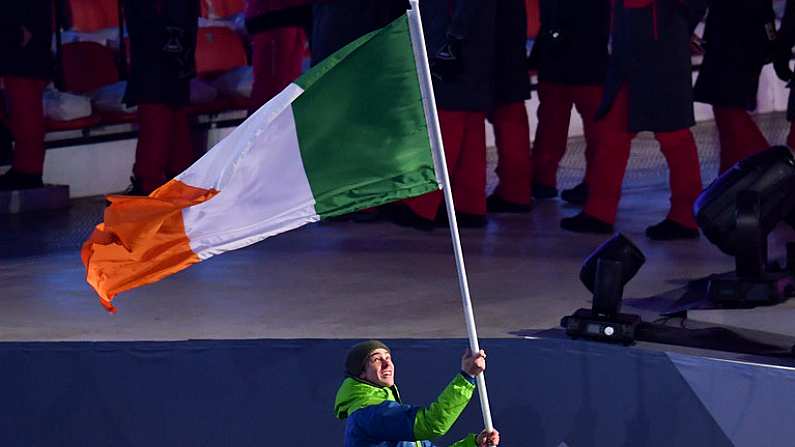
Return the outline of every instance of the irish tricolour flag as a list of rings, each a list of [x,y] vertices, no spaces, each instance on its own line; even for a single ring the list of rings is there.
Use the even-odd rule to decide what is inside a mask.
[[[407,19],[403,17],[386,27],[358,39],[319,64],[262,107],[184,172],[147,197],[112,196],[103,220],[83,246],[81,254],[87,270],[87,281],[97,292],[103,305],[112,312],[112,299],[120,292],[156,281],[223,252],[248,246],[265,238],[326,218],[422,194],[438,188]]]

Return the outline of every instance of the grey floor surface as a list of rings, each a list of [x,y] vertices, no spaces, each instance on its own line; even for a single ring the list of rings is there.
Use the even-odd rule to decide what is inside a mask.
[[[311,225],[201,263],[160,282],[118,296],[114,302],[120,311],[112,316],[102,308],[85,280],[78,247],[102,216],[102,198],[74,200],[70,210],[5,216],[0,221],[0,341],[237,339],[242,338],[436,338],[466,336],[449,236],[443,228],[427,234],[384,222],[365,224],[347,222]],[[463,246],[479,332],[481,337],[504,337],[557,327],[562,316],[589,304],[589,294],[577,279],[582,260],[606,237],[574,234],[559,230],[559,219],[579,211],[559,200],[539,202],[529,215],[493,215],[485,229],[462,229]],[[705,240],[661,243],[645,239],[643,228],[664,218],[668,203],[665,165],[652,139],[643,134],[635,145],[616,227],[637,243],[649,260],[625,291],[626,299],[646,298],[683,286],[689,280],[733,269],[733,261]],[[754,320],[757,330],[787,331],[795,325],[795,305],[763,309],[759,317],[734,311],[710,311],[695,318],[731,325]],[[695,132],[700,148],[705,181],[712,180],[717,163],[714,125],[700,124]],[[574,138],[561,168],[561,184],[565,187],[576,183],[582,175],[583,140]],[[760,122],[772,143],[782,142],[786,128],[782,116],[778,114],[761,117]],[[792,229],[779,227],[770,238],[771,258],[783,258],[785,241],[795,239]],[[490,168],[494,163],[493,147],[489,152]],[[644,318],[656,316],[645,309]]]

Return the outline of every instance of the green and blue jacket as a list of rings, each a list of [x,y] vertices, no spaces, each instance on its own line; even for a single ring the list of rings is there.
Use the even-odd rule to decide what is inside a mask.
[[[426,407],[415,406],[402,403],[396,387],[380,387],[356,378],[349,377],[344,380],[337,393],[335,403],[335,415],[340,419],[346,419],[345,440],[344,447],[436,447],[429,441],[446,434],[468,403],[473,394],[475,386],[475,380],[461,373],[456,375],[434,402]],[[471,434],[462,440],[450,447],[476,447],[475,435]]]

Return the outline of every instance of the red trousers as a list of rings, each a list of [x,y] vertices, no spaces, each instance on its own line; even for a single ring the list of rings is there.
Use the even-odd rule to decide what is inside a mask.
[[[485,198],[486,169],[485,126],[485,112],[449,111],[439,109],[438,114],[440,123],[446,161],[451,183],[454,204],[457,212],[479,215],[484,215],[486,211]],[[442,191],[435,191],[415,198],[404,200],[405,204],[410,207],[415,214],[429,220],[434,219],[443,200]]]
[[[300,76],[306,42],[306,38],[302,27],[282,27],[258,33],[252,36],[252,62],[254,78],[251,99],[255,110],[272,98],[293,81]]]
[[[535,183],[551,187],[557,187],[557,174],[558,168],[567,148],[569,126],[572,106],[574,106],[582,118],[584,134],[586,142],[586,168],[584,181],[587,185],[591,183],[593,148],[595,143],[594,126],[594,120],[602,95],[602,86],[570,85],[546,82],[540,82],[538,89],[540,104],[538,110],[538,122],[532,155],[533,177]]]
[[[45,152],[44,147],[45,126],[42,99],[43,90],[46,84],[44,80],[13,77],[4,77],[5,90],[10,111],[9,126],[15,140],[12,168],[18,171],[29,174],[41,174],[43,170]]]
[[[719,174],[723,173],[738,161],[769,147],[767,140],[749,114],[742,108],[731,108],[712,106],[719,135],[720,149],[720,161]]]
[[[192,147],[188,114],[183,108],[162,104],[139,104],[138,109],[138,118],[139,132],[133,174],[140,183],[143,190],[148,193],[165,183],[170,178],[180,173],[192,164],[195,158]]]
[[[618,93],[610,111],[605,117],[596,122],[597,143],[593,157],[593,175],[584,212],[589,215],[609,223],[614,223],[621,192],[621,188],[629,157],[632,139],[637,135],[627,129],[629,105],[628,89],[624,87]],[[656,132],[655,137],[660,145],[669,167],[669,181],[671,189],[671,207],[667,218],[689,228],[697,228],[692,209],[695,200],[702,189],[699,160],[694,139],[688,128],[669,132]]]
[[[531,192],[531,170],[529,124],[527,112],[523,100],[512,103],[500,105],[491,115],[490,120],[494,128],[495,137],[498,154],[498,163],[496,171],[500,181],[494,193],[499,197],[509,202],[529,205]]]

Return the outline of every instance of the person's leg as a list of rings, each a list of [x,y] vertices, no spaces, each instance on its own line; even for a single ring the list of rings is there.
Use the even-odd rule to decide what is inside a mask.
[[[467,123],[468,112],[450,111],[439,109],[437,110],[443,141],[447,168],[451,178],[457,164]],[[418,217],[431,221],[435,219],[439,207],[443,200],[442,191],[434,191],[418,197],[407,199],[402,202]],[[485,174],[485,166],[483,169]]]
[[[282,27],[255,34],[252,38],[252,63],[254,78],[251,97],[253,109],[257,109],[281,91],[300,75],[305,41],[303,30],[299,27]]]
[[[592,166],[593,162],[594,148],[596,144],[597,135],[594,131],[594,124],[597,111],[603,95],[603,88],[600,86],[589,86],[577,86],[573,88],[574,103],[576,108],[582,119],[584,136],[586,144],[585,154],[586,162],[586,168],[583,181],[587,186],[593,179],[593,173]]]
[[[6,93],[10,108],[9,125],[15,140],[12,168],[18,173],[41,177],[43,170],[45,152],[44,147],[44,138],[45,132],[42,96],[46,81],[42,80],[14,77],[5,77],[5,83]]]
[[[498,155],[498,162],[496,170],[499,182],[494,195],[500,199],[513,204],[529,205],[531,190],[531,170],[529,124],[527,112],[523,100],[498,106],[492,115],[491,121],[494,127],[495,139]],[[468,129],[468,134],[474,130]]]
[[[691,230],[697,230],[697,225],[693,213],[693,205],[702,188],[699,159],[695,142],[692,133],[688,128],[675,131],[655,133],[655,137],[659,142],[669,167],[669,181],[671,189],[671,207],[667,219]]]
[[[135,163],[133,167],[134,182],[138,187],[138,192],[149,194],[165,182],[165,169],[173,141],[174,121],[175,116],[171,106],[163,104],[138,104],[138,125],[139,131],[135,159]]]
[[[594,122],[593,129],[594,142],[592,163],[593,179],[589,187],[589,193],[584,209],[584,214],[609,224],[614,224],[621,194],[621,188],[629,157],[631,146],[631,142],[635,134],[627,130],[629,104],[628,89],[624,86],[619,91],[608,114],[599,120]]]
[[[588,184],[591,180],[594,139],[593,124],[602,95],[602,88],[599,86],[571,86],[571,93],[574,104],[583,122],[583,131],[586,145],[585,150],[585,172],[582,181],[572,188],[561,191],[561,198],[570,203],[578,205],[584,205],[588,196]]]
[[[719,175],[730,168],[738,161],[769,147],[767,140],[749,114],[744,109],[737,107],[722,107],[712,106],[719,135],[720,149],[720,160]]]
[[[545,82],[540,82],[538,87],[539,105],[537,114],[538,122],[532,152],[533,183],[537,185],[553,189],[557,189],[557,172],[559,164],[566,150],[572,102],[569,92],[570,87],[560,84]]]
[[[173,119],[173,144],[169,149],[168,156],[165,168],[165,173],[167,180],[179,174],[188,168],[195,160],[195,156],[192,143],[191,132],[190,119],[184,107],[172,107]]]
[[[455,163],[449,163],[453,168],[450,173],[452,186],[452,191],[457,214],[462,214],[474,216],[484,216],[486,212],[485,190],[486,180],[485,114],[480,112],[466,112],[463,137],[460,146],[460,152]],[[529,192],[529,186],[523,192],[527,196]]]

